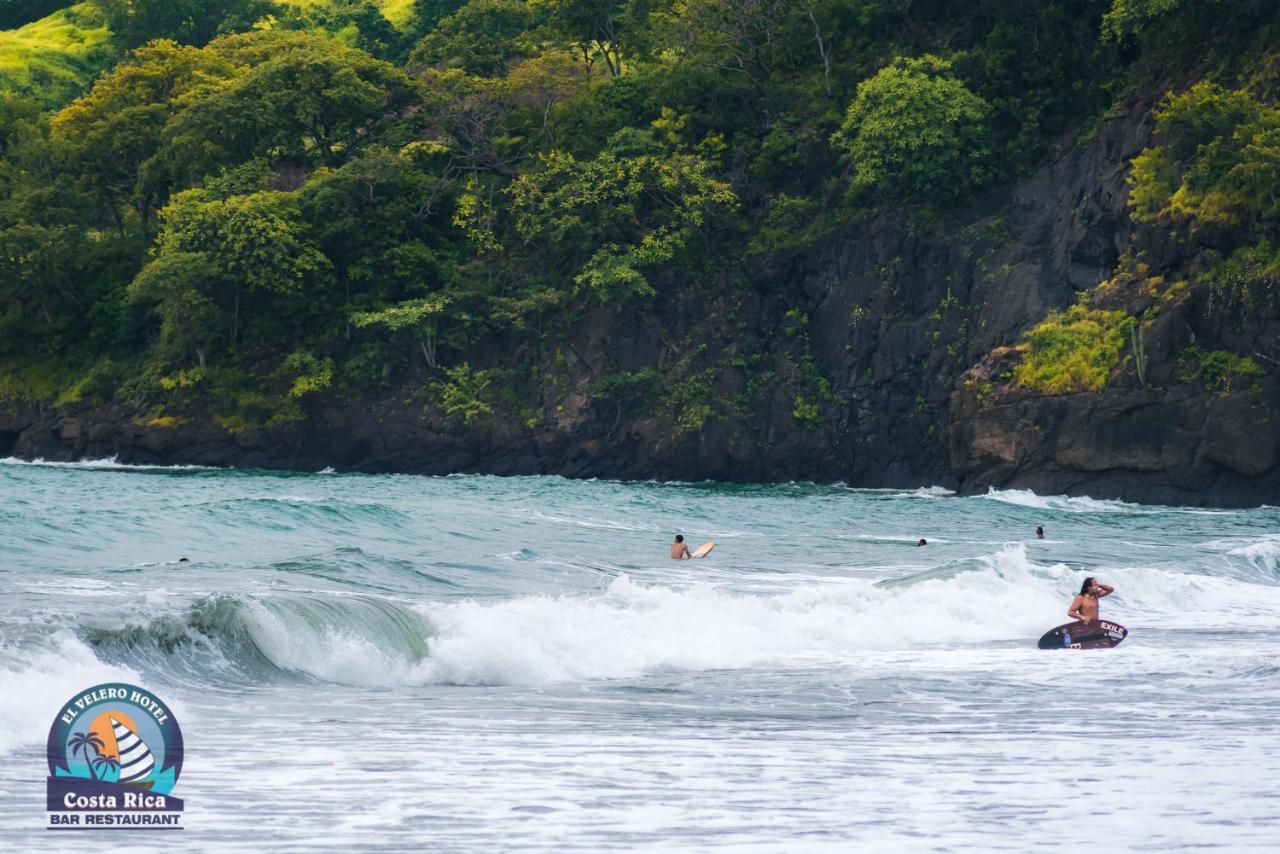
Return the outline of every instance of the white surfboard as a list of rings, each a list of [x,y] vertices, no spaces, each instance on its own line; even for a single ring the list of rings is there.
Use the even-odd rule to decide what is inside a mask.
[[[710,541],[701,545],[691,553],[691,558],[702,558],[708,555],[714,548],[716,544],[714,541]]]

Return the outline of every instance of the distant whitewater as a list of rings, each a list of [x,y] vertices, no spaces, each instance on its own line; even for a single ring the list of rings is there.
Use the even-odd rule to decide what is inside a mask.
[[[570,837],[585,847],[707,848],[736,839],[789,850],[810,833],[838,847],[969,846],[1035,849],[1085,823],[1113,845],[1260,846],[1275,838],[1280,757],[1265,745],[1279,722],[1273,700],[1280,687],[1280,510],[1203,511],[1006,491],[962,499],[943,489],[863,490],[807,485],[632,484],[540,478],[307,475],[126,466],[103,460],[74,464],[0,463],[0,581],[0,789],[0,847],[17,850],[44,844],[30,829],[40,806],[41,745],[59,702],[100,681],[129,680],[165,693],[181,716],[189,745],[190,799],[219,848],[257,850],[268,824],[283,847],[362,846],[372,827],[404,844],[491,850],[516,837],[554,848]],[[1125,645],[1104,654],[1040,653],[1034,640],[1057,623],[1086,574],[1116,586],[1102,613],[1131,629]],[[708,560],[673,562],[665,554],[674,533],[720,543]],[[981,822],[956,822],[957,813],[1002,806]],[[378,807],[388,787],[422,794]]]

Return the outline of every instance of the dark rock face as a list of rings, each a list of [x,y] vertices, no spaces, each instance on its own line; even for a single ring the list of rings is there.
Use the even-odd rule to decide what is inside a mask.
[[[976,491],[992,484],[1035,491],[1151,502],[1208,505],[1254,505],[1274,501],[1280,489],[1280,383],[1273,380],[1247,391],[1229,395],[1153,390],[1043,398],[1028,396],[983,406],[970,397],[958,396],[951,442],[952,459],[965,491]]]
[[[1275,367],[1247,389],[1212,390],[1179,381],[1175,355],[1193,342],[1280,354],[1280,317],[1233,321],[1198,306],[1193,293],[1180,311],[1162,313],[1145,332],[1150,374],[1140,383],[1131,366],[1118,368],[1103,393],[1044,397],[1008,385],[1013,345],[1027,328],[1113,274],[1122,255],[1139,250],[1160,270],[1192,269],[1222,247],[1184,247],[1158,229],[1134,227],[1126,213],[1127,162],[1149,142],[1155,90],[1136,94],[1104,120],[1088,145],[1065,140],[1033,175],[986,194],[969,208],[924,225],[897,214],[881,214],[846,225],[803,254],[744,261],[747,281],[668,282],[661,300],[602,308],[582,323],[555,354],[493,356],[491,365],[530,360],[539,364],[540,386],[522,390],[541,405],[536,423],[506,412],[466,429],[422,405],[410,387],[364,399],[316,399],[303,422],[233,434],[199,411],[165,427],[120,404],[42,409],[31,405],[0,404],[0,454],[62,459],[118,456],[122,462],[427,473],[466,472],[733,481],[814,480],[864,486],[947,485],[971,492],[994,486],[1169,503],[1250,504],[1280,501],[1280,383]],[[711,413],[695,430],[679,426],[679,410],[626,414],[594,393],[603,376],[650,367],[705,379]],[[1142,313],[1150,299],[1135,291],[1112,296],[1131,313]],[[801,400],[819,401],[818,417],[804,421],[796,414]]]

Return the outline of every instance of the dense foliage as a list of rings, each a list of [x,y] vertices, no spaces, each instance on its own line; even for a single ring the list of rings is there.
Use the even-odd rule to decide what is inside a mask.
[[[990,106],[951,75],[951,64],[929,55],[917,59],[899,59],[858,86],[857,93],[833,142],[848,151],[853,163],[852,188],[857,191],[875,189],[906,198],[943,199],[963,196],[989,179]]]
[[[1102,311],[1077,303],[1064,312],[1055,312],[1027,333],[1025,345],[1025,357],[1014,372],[1014,379],[1018,384],[1052,395],[1101,390],[1118,360],[1133,321],[1120,311]]]
[[[238,427],[299,416],[299,398],[322,392],[359,394],[409,383],[468,425],[500,406],[521,409],[520,391],[569,326],[600,306],[666,298],[687,282],[738,282],[744,259],[803,253],[842,223],[887,206],[927,221],[1030,166],[1063,134],[1096,122],[1146,51],[1178,50],[1181,28],[1212,14],[1214,28],[1251,32],[1275,19],[1271,8],[1246,0],[989,0],[964,4],[862,0],[96,0],[76,5],[23,0],[1,22],[0,63],[0,393],[51,400],[123,398],[145,409],[205,405]],[[1162,142],[1134,164],[1134,217],[1213,224],[1276,219],[1280,122],[1274,86],[1230,87],[1207,82],[1170,96],[1156,117]],[[1115,336],[1113,319],[1067,313],[1032,336],[1030,371],[1064,339],[1093,342],[1078,368],[1064,369],[1073,388],[1093,388]],[[649,405],[674,366],[631,366],[600,388],[619,418]],[[803,357],[796,419],[816,424],[830,386]]]

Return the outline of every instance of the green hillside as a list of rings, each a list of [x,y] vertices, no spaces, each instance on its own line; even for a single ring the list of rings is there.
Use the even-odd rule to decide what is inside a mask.
[[[109,65],[114,55],[102,17],[89,3],[80,3],[13,30],[0,31],[0,93],[22,96],[46,105],[59,105],[78,94],[102,70]]]
[[[304,420],[320,409],[371,397],[404,400],[465,430],[498,422],[529,430],[555,422],[578,338],[607,312],[657,319],[670,305],[692,305],[742,334],[716,352],[677,336],[591,369],[591,394],[620,422],[655,417],[674,436],[781,401],[796,430],[851,423],[855,382],[871,383],[879,362],[850,343],[844,380],[819,363],[815,335],[833,323],[857,330],[918,314],[946,361],[928,382],[955,383],[978,327],[951,271],[937,302],[894,307],[881,319],[860,303],[823,327],[815,318],[811,258],[834,251],[833,234],[862,235],[898,222],[913,236],[971,228],[973,247],[995,247],[1012,226],[1008,187],[1079,145],[1124,109],[1157,110],[1158,136],[1135,160],[1133,223],[1214,248],[1195,263],[1199,283],[1253,275],[1274,267],[1278,7],[1253,0],[997,0],[967,5],[936,0],[626,0],[605,4],[575,0],[293,0],[94,0],[0,35],[0,86],[51,109],[12,108],[0,178],[0,393],[11,398],[125,403],[150,418],[206,418],[240,431]],[[1034,332],[1023,385],[1047,393],[1102,389],[1136,325],[1125,308],[1090,314],[1083,297],[1079,317],[1107,319],[1086,329],[1057,314]],[[877,261],[886,301],[932,278],[901,276],[911,257]],[[967,261],[973,301],[1003,274]],[[943,405],[916,392],[896,392],[923,419]],[[1117,267],[1104,235],[1101,265]],[[1157,107],[1164,90],[1191,93]],[[712,394],[731,375],[736,391]]]

